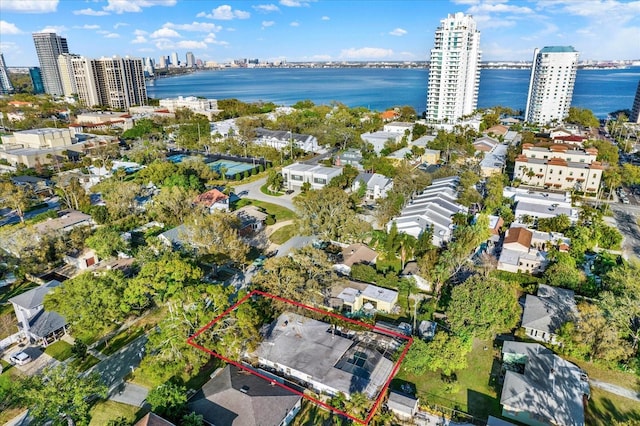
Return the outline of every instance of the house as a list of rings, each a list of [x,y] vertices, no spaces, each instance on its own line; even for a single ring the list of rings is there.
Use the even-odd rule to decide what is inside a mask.
[[[361,185],[366,186],[365,199],[370,200],[376,200],[382,198],[386,198],[388,191],[392,189],[393,185],[393,180],[383,175],[376,173],[368,173],[360,172],[352,184],[351,190],[354,192],[359,192]]]
[[[324,166],[299,163],[296,163],[283,167],[281,172],[284,180],[283,184],[288,190],[301,189],[304,183],[309,183],[312,189],[320,189],[327,185],[333,178],[342,175],[342,167],[328,167]]]
[[[176,248],[176,249],[184,247],[188,244],[188,230],[185,224],[181,224],[158,235],[158,238],[167,246],[171,248]]]
[[[251,205],[248,205],[232,212],[237,216],[240,221],[240,226],[238,231],[240,236],[245,237],[249,237],[254,235],[262,230],[268,215],[255,206]]]
[[[431,283],[426,279],[420,275],[420,272],[416,261],[410,261],[406,263],[406,264],[400,275],[401,278],[405,278],[410,279],[414,281],[418,289],[429,292],[431,291]]]
[[[137,422],[136,422],[134,426],[175,426],[174,424],[163,418],[151,412],[148,413]]]
[[[542,191],[524,188],[505,187],[503,190],[503,197],[511,199],[515,207],[514,213],[517,221],[525,223],[525,219],[534,220],[540,218],[551,218],[563,214],[569,217],[572,222],[576,222],[578,218],[579,209],[572,207],[571,192],[552,192]]]
[[[39,235],[58,233],[66,233],[72,230],[73,228],[81,226],[92,226],[94,223],[91,216],[76,210],[59,211],[59,217],[54,219],[50,218],[43,222],[37,223],[34,227]]]
[[[454,227],[452,217],[457,213],[467,213],[467,208],[457,203],[457,186],[460,179],[455,176],[433,180],[432,184],[412,199],[402,210],[399,216],[391,220],[387,225],[388,231],[394,222],[399,232],[405,233],[418,238],[428,227],[433,230],[432,243],[439,247],[451,239]]]
[[[349,165],[355,168],[360,171],[364,170],[362,163],[363,157],[361,151],[357,149],[347,149],[336,156],[335,166],[342,166]]]
[[[209,120],[213,120],[222,110],[218,109],[217,99],[208,99],[192,96],[183,97],[182,95],[176,98],[170,98],[160,99],[159,106],[166,109],[171,112],[174,113],[180,109],[187,109],[197,114],[205,115]]]
[[[302,397],[280,386],[272,384],[266,380],[232,365],[228,365],[215,373],[212,377],[188,402],[188,409],[197,414],[201,415],[206,424],[220,426],[285,426],[289,424],[301,408]]]
[[[33,176],[22,175],[20,176],[11,177],[11,181],[16,185],[30,188],[34,193],[38,194],[42,194],[50,196],[53,195],[53,189],[50,183],[47,179],[42,178]]]
[[[412,140],[412,134],[414,123],[404,122],[399,122],[395,121],[393,122],[384,124],[383,129],[384,132],[395,133],[399,134],[402,136],[407,136],[408,140]]]
[[[488,136],[484,136],[477,139],[472,143],[476,151],[485,152],[489,152],[495,148],[495,147],[501,143],[496,139]]]
[[[395,362],[391,359],[395,350],[379,350],[383,348],[397,348],[401,345],[393,337],[368,331],[364,332],[348,331],[357,335],[352,338],[344,337],[340,329],[327,323],[290,312],[283,312],[273,323],[262,328],[263,341],[254,353],[250,355],[250,359],[257,360],[257,364],[277,374],[294,380],[317,393],[322,393],[333,396],[341,392],[348,397],[355,392],[361,392],[374,400],[392,375]],[[358,333],[366,333],[368,339],[356,338]]]
[[[399,164],[408,163],[414,166],[423,161],[421,156],[415,156],[409,147],[404,147],[392,152],[388,155],[384,157],[390,161],[395,165],[393,166],[398,166]]]
[[[330,305],[331,308],[353,313],[361,310],[391,313],[398,301],[398,291],[387,289],[370,284],[352,281],[349,281],[345,284],[337,284],[332,287]]]
[[[270,130],[262,128],[257,128],[254,143],[259,145],[271,147],[280,150],[286,150],[290,148],[292,144],[298,148],[306,152],[319,152],[318,140],[315,136],[295,133],[289,131],[275,130]]]
[[[418,411],[419,401],[417,398],[399,393],[395,391],[390,391],[388,399],[386,404],[388,409],[401,420],[410,421]]]
[[[503,125],[499,124],[491,127],[486,130],[485,133],[489,135],[499,136],[503,136],[508,132],[509,128],[510,127]]]
[[[501,254],[498,261],[497,270],[506,271],[515,273],[519,272],[532,273],[541,273],[545,270],[548,263],[546,253],[531,247],[531,243],[533,232],[526,228],[522,227],[511,227],[507,232],[504,240]]]
[[[508,146],[504,144],[498,144],[488,151],[484,151],[484,156],[480,163],[480,173],[482,177],[489,177],[496,174],[502,174],[506,164],[506,157]]]
[[[198,195],[194,201],[195,204],[201,206],[206,209],[212,214],[215,210],[229,211],[229,196],[215,188]]]
[[[53,280],[47,283],[16,296],[9,299],[9,301],[13,306],[18,323],[19,331],[32,342],[36,343],[45,347],[56,341],[66,333],[68,325],[65,319],[57,313],[52,311],[46,311],[43,304],[45,295],[61,284],[59,281]]]
[[[334,265],[334,269],[338,272],[344,275],[349,275],[351,271],[351,267],[355,264],[366,264],[370,265],[375,264],[378,254],[376,251],[361,243],[357,243],[344,247],[342,250],[342,262],[338,264]]]
[[[364,142],[372,145],[374,150],[378,155],[383,150],[388,143],[397,144],[402,140],[403,135],[398,133],[381,131],[377,131],[375,132],[368,132],[361,134],[361,138]]]
[[[94,250],[90,249],[85,249],[80,251],[76,251],[68,254],[63,259],[66,264],[73,266],[80,270],[84,270],[98,263],[98,257]]]
[[[532,339],[553,344],[559,344],[557,333],[558,330],[565,322],[570,321],[578,314],[573,291],[561,288],[541,284],[538,289],[537,295],[527,295],[525,299],[524,311],[522,318],[521,325],[525,330],[525,334]]]
[[[380,118],[385,122],[397,119],[400,115],[398,111],[392,110],[388,110],[381,113],[380,114]]]
[[[502,416],[531,426],[548,425],[581,426],[585,424],[584,410],[587,398],[590,394],[588,378],[580,368],[558,356],[540,344],[505,341],[502,350],[503,369],[505,373],[500,402],[502,406]]]
[[[604,168],[601,162],[597,161],[598,150],[594,148],[588,148],[584,150],[572,149],[568,146],[558,144],[547,147],[537,147],[528,143],[523,145],[522,153],[515,160],[514,179],[518,179],[526,185],[565,190],[572,190],[583,191],[592,193],[598,191]]]

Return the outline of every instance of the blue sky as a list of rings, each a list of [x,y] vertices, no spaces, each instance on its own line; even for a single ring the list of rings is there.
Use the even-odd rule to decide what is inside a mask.
[[[314,61],[384,60],[427,60],[433,43],[434,30],[448,13],[463,12],[472,14],[478,23],[484,60],[530,60],[534,48],[549,45],[572,45],[581,53],[580,60],[640,59],[640,1],[622,0],[284,0],[249,1],[170,0],[0,0],[0,47],[8,66],[38,65],[31,32],[52,30],[67,38],[70,52],[90,57],[119,55],[159,57],[177,51],[182,61],[187,51],[192,51],[199,59],[223,62],[239,58],[257,58],[261,60]]]

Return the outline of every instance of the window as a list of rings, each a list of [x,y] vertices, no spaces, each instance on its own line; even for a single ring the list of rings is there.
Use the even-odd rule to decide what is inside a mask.
[[[313,183],[318,184],[326,185],[326,179],[322,178],[313,178]]]
[[[291,180],[298,181],[303,181],[303,176],[301,175],[293,175],[292,173],[291,178]]]

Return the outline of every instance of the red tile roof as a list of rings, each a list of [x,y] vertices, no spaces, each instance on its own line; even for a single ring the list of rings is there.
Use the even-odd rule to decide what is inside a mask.
[[[209,207],[218,202],[224,200],[228,199],[229,197],[217,189],[213,189],[208,191],[204,193],[197,196],[194,203]]]

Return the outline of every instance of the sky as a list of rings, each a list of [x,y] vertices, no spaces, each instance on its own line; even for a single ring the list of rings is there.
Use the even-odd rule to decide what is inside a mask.
[[[428,59],[436,28],[448,14],[462,12],[473,15],[481,32],[482,60],[531,60],[534,48],[550,45],[573,45],[580,53],[580,60],[640,59],[640,1],[636,0],[267,0],[263,1],[237,0],[216,1],[204,0],[0,0],[0,49],[8,66],[33,66],[38,64],[31,33],[36,32],[55,32],[67,39],[70,52],[93,58],[112,55],[158,58],[176,51],[183,62],[188,50],[204,61],[226,62],[243,57],[263,61],[422,61]]]

